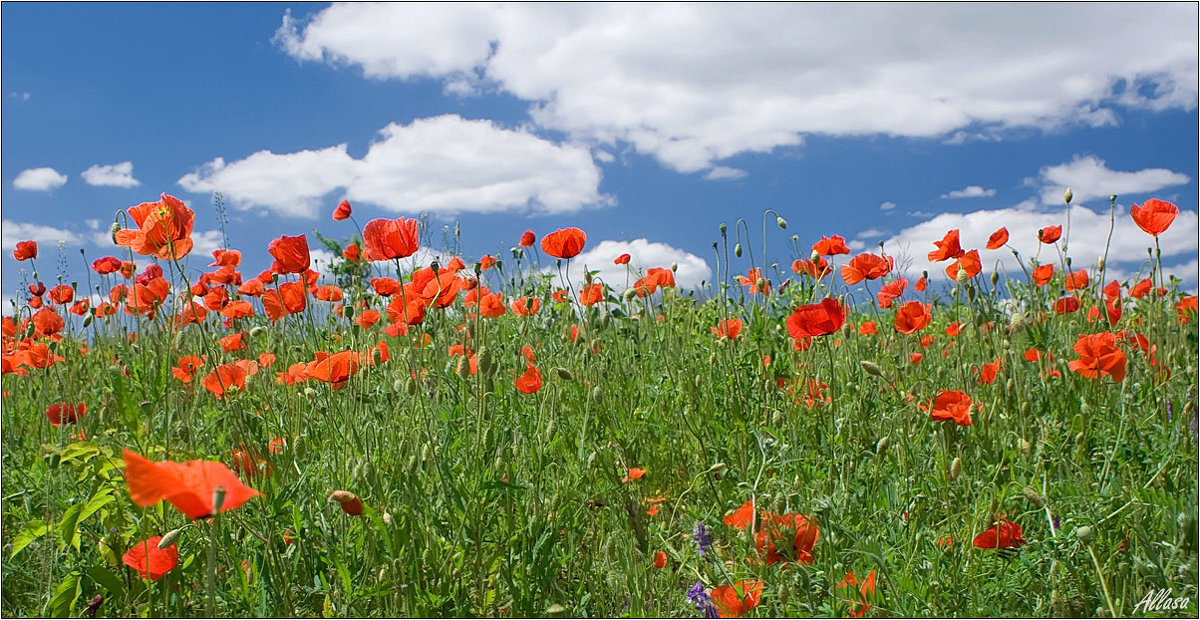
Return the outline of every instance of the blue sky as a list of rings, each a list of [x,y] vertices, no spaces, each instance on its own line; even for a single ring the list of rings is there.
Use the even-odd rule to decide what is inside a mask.
[[[334,205],[348,197],[359,221],[430,213],[436,227],[461,225],[464,259],[507,252],[523,231],[578,226],[589,233],[585,261],[619,287],[625,277],[611,258],[630,250],[643,268],[679,263],[678,280],[686,287],[714,279],[717,225],[745,218],[759,263],[763,210],[774,209],[789,221],[788,231],[769,228],[768,259],[787,266],[823,235],[842,234],[856,250],[871,251],[881,242],[914,274],[929,266],[924,256],[949,228],[960,228],[964,248],[980,247],[986,267],[1017,271],[1010,253],[982,251],[988,233],[1006,224],[1018,249],[1033,254],[1037,227],[1065,223],[1062,190],[1074,189],[1070,251],[1079,267],[1095,263],[1108,232],[1108,195],[1120,196],[1109,269],[1120,278],[1137,274],[1148,239],[1128,218],[1129,205],[1154,197],[1173,201],[1183,212],[1162,240],[1165,264],[1194,291],[1197,278],[1197,8],[1194,4],[944,5],[538,5],[84,4],[5,3],[2,10],[3,294],[8,300],[21,285],[21,267],[9,254],[18,240],[38,239],[42,281],[55,280],[58,240],[66,241],[66,279],[85,280],[84,260],[123,254],[107,239],[114,212],[167,193],[185,199],[197,213],[191,271],[201,271],[222,239],[210,194],[220,190],[228,206],[228,244],[243,251],[245,274],[268,267],[267,242],[285,233],[350,237],[353,225],[329,220]],[[748,253],[732,267],[743,274],[750,265]]]

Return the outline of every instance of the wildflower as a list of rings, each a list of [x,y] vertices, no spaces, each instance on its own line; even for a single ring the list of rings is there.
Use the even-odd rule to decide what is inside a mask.
[[[642,478],[646,473],[644,469],[634,467],[628,470],[628,474],[621,479],[621,483],[626,483],[630,481]]]
[[[686,593],[687,598],[696,606],[696,612],[706,618],[719,618],[718,613],[712,602],[710,597],[703,586],[702,582],[698,581]]]
[[[69,303],[74,299],[74,290],[68,285],[61,284],[50,289],[47,296],[53,303],[61,305]]]
[[[143,203],[128,209],[128,213],[139,228],[117,230],[113,235],[117,246],[129,248],[136,253],[142,255],[152,255],[164,259],[181,259],[191,251],[193,244],[191,237],[195,213],[177,198],[162,193],[160,201]]]
[[[135,544],[122,557],[123,563],[137,571],[144,580],[156,581],[178,565],[178,552],[177,545],[173,544],[162,550],[158,546],[163,537],[157,536]]]
[[[752,295],[760,293],[765,295],[769,293],[770,285],[763,277],[760,268],[750,268],[746,276],[737,275],[736,278],[741,285],[750,287],[749,292]]]
[[[1002,227],[990,235],[986,245],[986,249],[993,250],[998,249],[1008,241],[1009,234],[1006,227]]]
[[[891,308],[893,304],[893,300],[899,298],[903,293],[908,283],[907,279],[900,277],[883,286],[876,296],[877,298],[878,307],[886,309]]]
[[[1066,296],[1055,301],[1054,305],[1054,309],[1057,314],[1060,315],[1071,313],[1078,311],[1081,306],[1079,298],[1075,296]]]
[[[737,581],[734,585],[723,585],[713,589],[709,596],[720,617],[725,618],[738,618],[755,607],[760,601],[764,588],[762,580],[755,579]]]
[[[654,561],[652,565],[655,569],[661,569],[665,567],[668,561],[667,554],[663,551],[660,550],[656,552]]]
[[[973,425],[970,416],[970,410],[972,406],[972,402],[969,396],[961,391],[941,390],[937,394],[930,411],[931,419],[935,421],[952,421],[961,426]]]
[[[548,255],[562,259],[569,259],[579,254],[584,248],[586,241],[586,234],[580,228],[573,228],[560,229],[543,237],[541,241],[542,250]]]
[[[875,592],[876,572],[872,569],[862,584],[858,584],[853,571],[848,572],[838,586],[838,590],[842,592],[841,596],[850,603],[850,618],[860,618],[874,606],[870,601]]]
[[[1132,205],[1130,215],[1139,228],[1151,235],[1156,237],[1167,230],[1173,222],[1179,211],[1177,206],[1169,202],[1157,199],[1149,199],[1140,206],[1136,204]]]
[[[1048,244],[1052,244],[1061,238],[1062,230],[1062,226],[1048,226],[1038,231],[1038,238],[1041,243]]]
[[[309,379],[329,383],[333,389],[341,389],[352,375],[358,372],[361,365],[359,355],[352,351],[347,350],[332,355],[324,351],[315,351],[315,361],[307,363],[305,370],[305,376]]]
[[[969,279],[974,277],[982,271],[982,264],[977,250],[971,250],[958,258],[955,263],[948,266],[945,270],[949,278],[958,280],[962,276],[959,274],[966,273],[965,277]]]
[[[845,238],[835,234],[833,237],[828,237],[822,236],[822,239],[813,245],[812,250],[816,253],[822,256],[829,256],[843,254],[850,254],[850,250],[846,245]]]
[[[633,287],[638,297],[643,297],[654,293],[658,287],[671,288],[676,286],[674,274],[671,270],[663,268],[651,268],[647,270],[646,276],[638,280],[634,283]]]
[[[702,557],[705,555],[706,551],[711,550],[711,542],[708,536],[704,523],[700,521],[696,521],[693,530],[692,535],[693,541],[697,548],[698,555]],[[728,524],[728,517],[726,517],[727,521]]]
[[[342,258],[349,262],[356,262],[360,260],[360,246],[356,243],[350,243],[342,252]]]
[[[993,362],[982,364],[979,370],[980,377],[978,382],[981,384],[991,384],[995,379],[998,373],[1000,366],[1000,359],[996,358]]]
[[[853,285],[865,280],[874,280],[885,276],[891,271],[893,263],[891,258],[868,253],[862,253],[851,259],[847,264],[842,266],[841,273],[844,280],[848,285]]]
[[[265,290],[262,296],[262,302],[268,319],[274,322],[286,315],[303,312],[307,304],[307,294],[304,284],[300,282],[286,282],[279,285],[277,289]]]
[[[756,534],[756,550],[761,555],[765,554],[764,561],[769,565],[792,560],[805,565],[813,563],[814,559],[812,552],[819,535],[819,530],[816,524],[807,517],[796,513],[789,513],[780,515],[763,514],[763,527]]]
[[[1126,355],[1117,346],[1117,335],[1110,332],[1103,332],[1096,334],[1080,336],[1072,349],[1079,355],[1079,359],[1068,362],[1069,369],[1085,377],[1098,379],[1104,375],[1109,375],[1117,382],[1123,381],[1126,373]]]
[[[1077,271],[1065,274],[1064,279],[1064,286],[1067,291],[1073,291],[1077,289],[1083,289],[1087,287],[1090,281],[1088,274],[1085,268]]]
[[[1001,549],[1018,548],[1027,542],[1022,538],[1022,529],[1020,525],[1001,518],[994,527],[984,531],[974,537],[972,544],[977,548],[992,549]]]
[[[517,390],[526,394],[531,394],[539,391],[542,386],[542,381],[541,374],[538,368],[531,363],[527,363],[526,371],[513,382]]]
[[[113,256],[107,256],[93,261],[92,265],[92,269],[101,275],[105,275],[117,272],[121,269],[121,261]]]
[[[268,251],[275,259],[271,267],[272,271],[279,274],[304,273],[309,269],[311,262],[308,243],[305,234],[294,236],[283,236],[270,242]]]
[[[736,318],[720,321],[716,327],[710,327],[710,331],[719,338],[734,339],[738,337],[743,326],[742,321]]]
[[[791,267],[794,272],[800,275],[807,275],[811,277],[815,280],[819,280],[832,273],[832,266],[823,258],[820,257],[815,261],[808,259],[798,259],[792,263]]]
[[[531,316],[538,313],[540,309],[540,299],[535,297],[522,296],[512,302],[510,307],[515,314],[519,316]]]
[[[894,320],[894,326],[896,331],[907,334],[913,334],[925,328],[931,322],[931,306],[914,300],[901,305],[896,312]]]
[[[627,265],[631,259],[631,255],[628,253],[624,253],[619,256],[614,260],[614,264],[621,265]]]
[[[826,298],[819,303],[804,305],[796,308],[786,321],[788,331],[792,338],[798,340],[802,338],[828,335],[834,333],[842,327],[845,321],[844,309],[839,301],[833,298]]]
[[[952,259],[956,259],[964,255],[964,250],[960,247],[959,234],[959,229],[954,229],[947,232],[942,240],[933,242],[937,249],[928,253],[928,260],[932,262],[939,262]]]
[[[13,257],[18,261],[23,261],[37,258],[38,252],[38,247],[36,242],[31,240],[17,242],[15,249],[13,251]]]
[[[153,462],[125,448],[123,454],[126,467],[125,476],[132,501],[139,506],[149,506],[165,499],[192,520],[214,515],[214,492],[223,488],[224,498],[219,511],[233,510],[261,493],[244,485],[230,469],[222,463],[197,460],[180,463],[169,461]]]
[[[1196,315],[1200,306],[1198,302],[1198,296],[1194,295],[1182,298],[1175,306],[1179,323],[1188,323],[1190,315]]]
[[[603,301],[603,285],[597,282],[582,288],[579,294],[579,300],[582,305],[587,306],[592,306]]]
[[[364,256],[368,261],[381,261],[408,257],[415,253],[419,247],[418,232],[418,220],[399,218],[394,220],[388,219],[373,219],[363,228]]]
[[[352,493],[342,490],[332,492],[328,499],[332,502],[337,502],[345,513],[353,516],[357,516],[363,514],[364,506],[360,498]]]
[[[58,427],[64,424],[73,424],[77,423],[78,418],[86,414],[86,403],[80,403],[76,404],[60,402],[50,405],[46,410],[46,415],[52,426]]]
[[[724,517],[724,521],[726,525],[740,530],[745,528],[754,520],[754,503],[752,498],[736,510]]]
[[[332,219],[335,221],[345,220],[351,216],[352,212],[351,206],[348,200],[343,200],[336,207],[332,215]]]

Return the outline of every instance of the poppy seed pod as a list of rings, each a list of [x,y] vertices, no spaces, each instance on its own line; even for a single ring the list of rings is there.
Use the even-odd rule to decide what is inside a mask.
[[[1094,537],[1094,533],[1092,527],[1088,526],[1081,526],[1075,529],[1075,534],[1079,541],[1085,545],[1090,545]]]
[[[962,462],[960,457],[955,457],[950,466],[949,475],[951,481],[957,480],[961,476],[962,470]]]
[[[1067,188],[1063,196],[1065,203],[1069,205],[1073,198],[1073,194],[1071,188]]]
[[[599,404],[603,402],[604,398],[604,394],[602,388],[599,386],[594,386],[590,394],[590,397],[593,402]]]
[[[880,438],[877,443],[875,452],[877,456],[881,456],[887,450],[890,445],[890,437],[886,436]]]
[[[867,360],[860,361],[860,365],[865,372],[874,376],[883,377],[883,374],[881,369],[875,362]]]
[[[557,374],[559,378],[568,381],[572,381],[574,378],[572,373],[567,369],[563,367],[556,367],[552,370]]]
[[[222,486],[218,486],[213,489],[212,500],[213,509],[212,514],[216,514],[220,512],[222,506],[224,505],[227,494],[227,490]]]

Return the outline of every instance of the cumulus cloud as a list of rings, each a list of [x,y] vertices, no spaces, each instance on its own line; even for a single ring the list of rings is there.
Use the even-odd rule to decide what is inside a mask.
[[[93,165],[83,172],[81,176],[89,185],[98,186],[112,186],[126,188],[139,186],[141,183],[132,176],[133,166],[131,160],[116,164],[108,165]]]
[[[717,166],[712,168],[709,172],[705,174],[704,178],[708,180],[734,180],[746,177],[748,173],[744,170],[723,166]]]
[[[629,241],[603,240],[590,249],[571,259],[569,278],[577,287],[585,282],[584,269],[599,273],[595,276],[619,292],[624,290],[627,281],[630,285],[644,274],[648,268],[669,268],[674,261],[678,267],[675,276],[677,287],[685,289],[698,289],[701,282],[711,282],[712,271],[706,260],[690,253],[661,242],[653,242],[642,238]],[[615,265],[613,260],[625,253],[631,254],[629,265]],[[542,272],[558,274],[554,267],[546,267]]]
[[[500,91],[530,102],[530,115],[537,125],[595,143],[623,142],[681,172],[705,171],[731,155],[802,144],[803,135],[887,135],[964,140],[971,136],[993,137],[1012,127],[1056,128],[1066,124],[1101,125],[1119,123],[1121,106],[1150,110],[1195,109],[1197,97],[1196,5],[1188,4],[965,4],[929,5],[762,4],[752,5],[689,4],[453,5],[352,3],[329,6],[303,25],[286,13],[274,40],[295,59],[356,67],[372,79],[435,79],[459,94]],[[1105,32],[1085,44],[1063,33],[1066,24],[1074,32]]]
[[[1169,187],[1186,184],[1190,180],[1187,175],[1161,168],[1151,168],[1133,172],[1115,171],[1108,168],[1105,161],[1093,156],[1076,156],[1070,162],[1041,168],[1036,183],[1040,185],[1040,195],[1043,205],[1062,205],[1065,189],[1072,188],[1073,202],[1082,202],[1097,198],[1107,198],[1114,193],[1118,196],[1154,192]]]
[[[360,160],[349,156],[346,145],[279,155],[265,150],[229,164],[219,157],[179,180],[180,185],[192,192],[221,191],[237,209],[262,208],[287,216],[315,218],[328,201],[322,199],[339,189],[347,199],[374,204],[393,212],[414,214],[421,211],[445,214],[473,212],[533,211],[543,213],[567,213],[589,206],[610,204],[613,199],[598,192],[601,174],[586,146],[573,144],[555,144],[523,130],[504,129],[487,120],[467,120],[453,114],[412,121],[411,125],[388,124]]]
[[[13,181],[13,188],[32,191],[48,191],[63,186],[69,178],[50,167],[23,170]]]
[[[880,208],[883,211],[890,211],[896,208],[897,205],[893,202],[889,201],[884,201],[886,202],[881,203]]]
[[[63,242],[69,245],[78,245],[81,237],[68,230],[33,223],[4,220],[0,226],[0,247],[5,251],[14,250],[18,242],[28,240],[36,241],[40,245],[39,252],[45,251],[51,246]]]
[[[1009,249],[987,250],[985,246],[990,233],[1005,226],[1010,234],[1008,245],[1017,250],[1025,262],[1036,255],[1042,263],[1058,261],[1057,251],[1037,241],[1037,230],[1052,225],[1066,226],[1065,208],[1029,210],[1024,208],[1010,207],[966,213],[944,213],[901,231],[885,243],[890,253],[910,259],[897,261],[899,265],[909,264],[906,273],[918,276],[922,270],[928,270],[932,278],[945,279],[944,269],[950,262],[930,263],[926,255],[935,249],[934,242],[941,239],[950,229],[959,229],[962,248],[979,250],[986,274],[998,267],[1010,276],[1023,275],[1019,264]],[[1099,258],[1104,255],[1110,222],[1107,209],[1099,211],[1076,205],[1072,207],[1068,247],[1075,268],[1086,268],[1093,272]],[[1129,205],[1118,204],[1109,248],[1107,267],[1114,269],[1125,268],[1127,272],[1136,272],[1147,258],[1147,248],[1154,247],[1153,238],[1138,228],[1129,215]],[[1158,237],[1165,265],[1183,265],[1198,252],[1197,238],[1200,233],[1200,219],[1195,211],[1181,211],[1169,230]]]
[[[953,190],[945,194],[941,194],[941,198],[946,199],[976,198],[983,197],[990,197],[995,195],[996,189],[985,189],[981,186],[975,185],[971,185],[959,190]]]

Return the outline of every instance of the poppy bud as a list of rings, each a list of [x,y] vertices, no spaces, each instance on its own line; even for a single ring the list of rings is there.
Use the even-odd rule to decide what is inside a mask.
[[[548,424],[545,432],[544,437],[546,442],[550,442],[552,440],[557,429],[555,420],[551,419]]]
[[[342,308],[342,316],[348,320],[353,319],[355,312],[353,304],[345,304]]]
[[[1018,443],[1019,443],[1019,448],[1024,456],[1029,456],[1031,453],[1031,446],[1030,442],[1024,439],[1020,439]]]
[[[884,435],[877,443],[875,451],[877,457],[882,455],[887,450],[890,445],[890,437]]]
[[[1012,393],[1015,388],[1015,382],[1013,378],[1009,378],[1006,382],[1006,389],[1008,393]]]
[[[993,271],[991,275],[990,280],[992,285],[995,286],[998,284],[999,278],[998,272]]]
[[[214,515],[220,512],[220,510],[226,500],[227,490],[222,486],[217,486],[213,491],[212,497],[213,511]]]
[[[859,362],[864,371],[871,375],[879,377],[884,377],[881,369],[875,362],[867,360],[863,360]]]
[[[598,404],[602,403],[604,399],[604,394],[602,389],[600,386],[596,386],[591,389],[590,397],[592,401]]]
[[[777,224],[779,228],[784,229],[786,230],[787,226],[787,223],[785,219],[780,216],[777,216]]]
[[[184,529],[185,528],[181,527],[167,533],[162,538],[156,547],[161,550],[169,547],[176,543],[181,536]]]
[[[339,503],[343,511],[353,516],[361,515],[363,511],[363,505],[361,499],[347,491],[339,490],[334,492],[329,496],[328,501]]]
[[[622,296],[625,301],[630,301],[636,296],[637,292],[637,287],[633,288],[630,288],[625,291]]]
[[[93,321],[94,312],[92,312],[85,316],[82,324],[84,328],[88,328]]]
[[[673,261],[670,266],[670,269],[673,273],[678,271],[678,266],[677,262]]]
[[[726,224],[722,222],[719,226],[719,230],[723,238],[726,234],[727,230]]]
[[[398,393],[404,391],[404,381],[401,379],[396,379],[393,383],[393,391]]]
[[[470,367],[470,360],[465,356],[459,356],[456,365],[456,373],[461,379],[466,380],[471,376]]]
[[[1075,437],[1075,442],[1080,446],[1085,446],[1087,439],[1085,433],[1081,431]]]
[[[1098,259],[1098,269],[1102,271],[1105,269],[1105,259],[1102,257]]]
[[[1033,487],[1025,486],[1022,492],[1025,498],[1031,503],[1040,508],[1045,505],[1045,500]]]
[[[390,512],[385,511],[382,516],[382,520],[385,524],[389,526],[393,524],[393,518]]]
[[[1064,199],[1065,203],[1069,205],[1073,198],[1073,194],[1071,188],[1067,188],[1064,194]]]
[[[962,472],[962,463],[960,457],[955,457],[950,465],[949,476],[951,481],[957,480],[960,476]]]
[[[1090,545],[1094,537],[1093,529],[1089,526],[1081,526],[1075,529],[1075,534],[1079,541],[1085,545]]]
[[[406,393],[411,396],[415,396],[419,391],[419,384],[414,378],[410,377],[406,381]]]
[[[112,238],[114,245],[117,244],[116,233],[122,228],[118,222],[114,221],[110,228],[110,237]]]
[[[558,375],[558,377],[566,381],[572,381],[574,377],[572,373],[568,369],[561,367],[556,367],[552,370]]]
[[[254,327],[249,330],[249,335],[252,339],[257,337],[268,329],[266,326],[259,325]]]
[[[969,284],[964,287],[969,301],[973,302],[976,294],[975,288]],[[960,271],[960,277],[967,272],[964,271]]]
[[[736,243],[734,248],[734,252],[735,256],[740,258],[742,254],[742,248],[740,243]]]
[[[315,389],[310,387],[306,387],[303,392],[306,398],[311,399],[316,397],[318,393]]]

